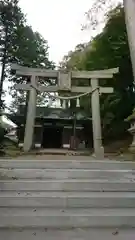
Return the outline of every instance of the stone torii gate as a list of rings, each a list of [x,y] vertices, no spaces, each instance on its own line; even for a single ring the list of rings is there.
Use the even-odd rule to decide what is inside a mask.
[[[44,92],[58,92],[62,91],[64,93],[80,94],[71,98],[77,98],[91,93],[92,118],[93,131],[94,151],[96,156],[100,158],[104,156],[104,149],[102,145],[101,121],[100,116],[100,94],[105,93],[113,93],[113,88],[109,87],[100,87],[98,81],[100,79],[109,79],[113,78],[113,74],[118,73],[119,69],[117,68],[105,70],[95,71],[73,71],[69,72],[56,70],[49,70],[34,68],[23,67],[15,64],[11,65],[11,69],[16,71],[16,75],[21,76],[29,76],[31,80],[30,84],[16,84],[15,89],[18,90],[30,91],[25,129],[24,143],[23,147],[25,152],[28,152],[32,148],[33,140],[34,126],[36,114],[36,107],[37,91]],[[57,79],[57,86],[42,86],[38,81],[38,77],[43,77]],[[72,79],[80,80],[78,79],[91,80],[91,86],[72,86]]]

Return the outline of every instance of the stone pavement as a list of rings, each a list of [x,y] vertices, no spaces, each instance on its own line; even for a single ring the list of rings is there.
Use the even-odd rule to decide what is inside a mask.
[[[73,156],[69,151],[68,154],[48,154],[50,153],[44,154],[31,154],[21,155],[17,157],[16,157],[13,159],[20,160],[18,159],[28,160],[32,159],[37,160],[84,160],[89,161],[96,160],[96,157],[93,155],[77,155],[73,154]],[[122,155],[110,154],[106,154],[105,159],[105,160],[128,161],[135,161],[135,156],[130,154],[124,154],[126,155],[120,154]],[[99,159],[102,160],[104,159]]]
[[[95,159],[91,156],[84,156],[68,155],[59,155],[49,154],[45,155],[43,154],[39,155],[39,154],[37,155],[30,154],[26,155],[22,155],[15,158],[16,160],[20,160],[20,159],[24,160],[28,160],[32,159],[33,160],[38,160],[36,161],[41,160],[89,160],[87,161],[91,160]]]

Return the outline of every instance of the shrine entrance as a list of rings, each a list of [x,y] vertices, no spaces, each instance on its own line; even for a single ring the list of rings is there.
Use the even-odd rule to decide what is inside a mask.
[[[76,99],[76,106],[78,106],[80,102],[80,98],[87,95],[91,95],[92,120],[93,132],[93,143],[95,155],[99,158],[104,157],[104,149],[102,143],[101,119],[100,116],[100,94],[106,94],[113,93],[113,87],[103,87],[99,86],[99,80],[109,79],[113,78],[114,74],[118,73],[118,68],[105,70],[95,71],[74,71],[68,72],[64,70],[51,70],[39,69],[24,67],[14,64],[11,67],[12,70],[16,71],[16,75],[30,77],[31,79],[30,83],[24,84],[17,84],[15,87],[17,90],[30,91],[27,112],[27,116],[25,128],[24,141],[23,148],[25,152],[30,151],[33,145],[34,125],[35,127],[36,110],[37,94],[42,92],[46,92],[51,98],[50,92],[56,92],[59,94],[54,96],[57,100],[62,101],[63,109],[70,105],[72,99]],[[48,78],[56,80],[56,85],[46,86],[48,85],[41,85],[38,78]],[[79,80],[92,83],[90,85],[78,86],[80,84],[74,85],[74,81],[79,81]],[[45,137],[45,130],[44,132],[44,138],[46,138],[42,144],[45,145],[45,142],[47,142],[49,132]]]
[[[52,126],[44,126],[43,132],[42,143],[41,147],[44,148],[61,148],[62,146],[62,137],[63,129],[62,127]]]

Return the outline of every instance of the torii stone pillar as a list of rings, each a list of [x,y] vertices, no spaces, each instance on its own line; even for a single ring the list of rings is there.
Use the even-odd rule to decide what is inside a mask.
[[[36,104],[37,96],[37,92],[35,88],[31,88],[29,95],[28,107],[27,112],[26,123],[25,128],[24,143],[23,148],[25,152],[27,152],[32,148],[33,140],[34,127],[36,114]],[[32,85],[36,85],[36,80],[37,80],[35,75],[32,75],[31,78],[31,83]]]
[[[102,140],[101,125],[100,108],[100,100],[98,84],[98,79],[91,79],[91,85],[93,93],[92,92],[91,98],[92,116],[93,133],[93,137],[94,151],[96,153],[96,157],[101,158],[105,157],[104,156],[104,149],[102,145]]]
[[[133,71],[134,79],[135,82],[135,0],[124,0],[124,4],[125,16],[127,31],[128,35],[129,46],[130,48],[130,52],[131,58]]]
[[[129,44],[131,60],[132,64],[133,75],[134,79],[134,85],[135,83],[135,0],[125,0],[123,1],[124,3],[125,16],[127,31]],[[134,116],[132,120],[131,118],[131,129],[130,127],[129,131],[133,136],[133,140],[131,145],[129,149],[130,151],[134,153],[135,151],[135,121]]]

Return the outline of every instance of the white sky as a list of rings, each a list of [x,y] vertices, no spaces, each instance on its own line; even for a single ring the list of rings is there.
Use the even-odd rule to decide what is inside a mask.
[[[85,21],[84,13],[89,9],[92,4],[93,0],[20,0],[20,5],[24,13],[26,13],[28,22],[32,27],[34,31],[35,30],[39,31],[48,42],[50,48],[49,51],[50,60],[52,60],[58,64],[64,55],[68,53],[68,51],[73,50],[76,45],[83,42],[88,42],[90,39],[90,35],[88,31],[81,31],[81,26]]]

